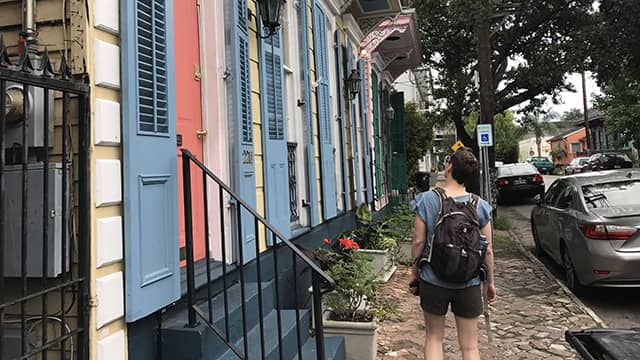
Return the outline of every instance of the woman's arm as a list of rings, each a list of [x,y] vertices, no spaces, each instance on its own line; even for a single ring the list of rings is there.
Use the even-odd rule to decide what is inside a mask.
[[[415,220],[414,231],[412,245],[412,273],[416,278],[418,275],[418,262],[422,255],[424,249],[426,238],[426,225],[420,216],[416,215]]]
[[[494,279],[494,259],[492,241],[492,230],[491,221],[481,229],[482,236],[483,234],[486,238],[488,243],[487,247],[486,252],[485,262],[487,266],[487,277],[488,293],[487,297],[489,302],[494,301],[496,294]]]

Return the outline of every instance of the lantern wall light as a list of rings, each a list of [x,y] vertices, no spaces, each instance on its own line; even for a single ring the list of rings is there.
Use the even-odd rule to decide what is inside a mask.
[[[281,24],[282,7],[286,0],[257,0],[261,21],[262,27],[268,29],[267,35],[261,35],[259,29],[258,32],[259,38],[266,39],[276,34]],[[252,17],[257,20],[256,16],[249,10],[249,20]],[[256,28],[260,29],[260,24],[256,22]]]
[[[349,91],[350,95],[350,98],[353,100],[359,94],[361,85],[361,79],[358,74],[358,72],[356,69],[352,69],[350,74],[348,78],[346,80],[346,87]]]

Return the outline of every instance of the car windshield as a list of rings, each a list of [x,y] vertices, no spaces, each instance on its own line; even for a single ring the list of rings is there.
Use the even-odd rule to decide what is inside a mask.
[[[614,207],[640,204],[640,180],[631,180],[627,181],[619,181],[599,184],[583,185],[582,189],[586,203],[591,208]]]
[[[498,177],[516,176],[521,175],[529,175],[538,173],[537,169],[533,165],[526,163],[521,163],[519,164],[515,164],[507,166],[500,167],[498,170]]]
[[[588,163],[588,158],[582,158],[579,160],[579,164],[581,165],[584,165]]]
[[[550,162],[548,158],[546,157],[534,157],[533,156],[532,161],[543,162]]]

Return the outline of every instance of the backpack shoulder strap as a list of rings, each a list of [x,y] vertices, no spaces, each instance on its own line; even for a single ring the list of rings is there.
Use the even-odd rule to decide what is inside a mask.
[[[439,214],[436,220],[436,224],[438,224],[443,216],[445,211],[445,202],[449,197],[444,189],[440,187],[434,187],[433,190],[435,193],[439,195],[440,201],[440,209]]]
[[[480,198],[477,194],[471,193],[470,193],[470,204],[474,206],[475,207],[477,207],[479,203],[480,199]]]
[[[438,187],[434,187],[433,190],[435,192],[440,196],[441,200],[448,198],[448,195],[447,195],[445,190],[441,187],[437,186]]]

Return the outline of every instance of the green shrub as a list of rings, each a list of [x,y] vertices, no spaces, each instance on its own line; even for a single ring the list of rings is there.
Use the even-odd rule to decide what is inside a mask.
[[[512,229],[512,225],[510,219],[505,217],[497,217],[494,222],[494,228],[498,230],[501,230],[506,231]]]

